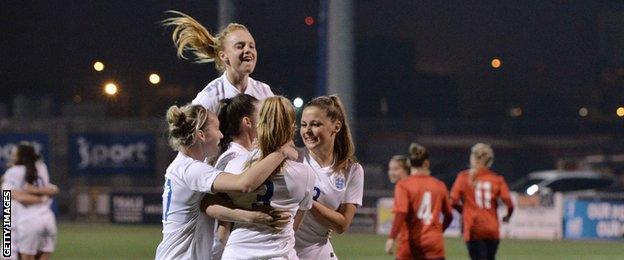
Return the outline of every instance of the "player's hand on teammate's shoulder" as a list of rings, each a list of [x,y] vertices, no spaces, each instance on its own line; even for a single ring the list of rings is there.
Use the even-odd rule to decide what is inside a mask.
[[[285,156],[290,160],[297,160],[298,156],[298,152],[296,148],[293,140],[291,140],[280,147],[279,152],[283,154]]]

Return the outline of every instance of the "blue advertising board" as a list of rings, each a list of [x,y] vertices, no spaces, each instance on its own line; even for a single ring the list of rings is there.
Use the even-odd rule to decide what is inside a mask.
[[[570,199],[565,201],[564,206],[564,238],[575,239],[624,239],[624,200],[600,200],[578,199]]]
[[[76,175],[107,175],[114,174],[137,175],[154,175],[155,153],[156,148],[154,135],[150,134],[108,134],[72,134],[69,139],[69,149],[70,173]]]
[[[42,156],[44,161],[48,163],[49,155],[49,142],[47,134],[41,134],[35,133],[31,134],[13,133],[4,133],[0,135],[0,174],[4,174],[6,170],[6,166],[10,159],[10,152],[13,147],[17,144],[22,141],[26,141],[31,143],[34,147],[37,153],[38,153]]]

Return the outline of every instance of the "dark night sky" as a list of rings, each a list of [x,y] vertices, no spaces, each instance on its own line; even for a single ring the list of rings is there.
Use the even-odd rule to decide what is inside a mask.
[[[356,74],[359,117],[381,116],[378,108],[381,97],[388,98],[391,114],[395,116],[412,115],[434,118],[458,117],[467,118],[498,118],[508,116],[508,108],[521,106],[526,117],[575,117],[579,107],[584,106],[604,114],[611,113],[623,97],[621,77],[617,72],[622,65],[623,30],[624,4],[617,1],[483,1],[468,4],[463,1],[395,1],[364,0],[355,2]],[[163,78],[155,111],[175,102],[184,103],[217,75],[212,64],[204,65],[192,64],[176,59],[169,32],[156,23],[166,17],[164,11],[172,8],[190,14],[212,30],[217,26],[217,1],[23,1],[10,3],[4,2],[0,8],[2,42],[0,64],[3,94],[0,102],[10,103],[14,95],[51,96],[59,103],[69,101],[77,93],[85,100],[102,100],[100,85],[107,80],[116,80],[129,100],[152,97],[143,93],[157,91],[148,85],[146,78],[149,73],[158,72]],[[305,26],[305,16],[317,17],[319,1],[237,1],[238,21],[250,27],[259,47],[259,62],[252,77],[268,83],[280,94],[311,98],[315,88],[317,48],[316,26]],[[95,73],[91,67],[94,60],[102,60],[107,67],[103,73]],[[502,58],[503,68],[494,70],[488,66],[493,57]],[[170,96],[163,96],[168,90],[175,89]],[[424,106],[413,108],[414,103]]]

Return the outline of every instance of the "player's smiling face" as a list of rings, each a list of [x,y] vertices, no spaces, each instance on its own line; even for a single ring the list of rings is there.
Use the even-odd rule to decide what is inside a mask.
[[[228,71],[237,73],[238,74],[251,74],[255,68],[257,55],[255,40],[247,30],[239,29],[228,34],[224,40],[223,45],[223,51],[219,52],[219,56],[226,66]]]
[[[320,152],[333,149],[336,133],[340,130],[341,124],[339,121],[332,122],[332,120],[328,117],[324,111],[315,106],[310,106],[305,108],[302,114],[300,132],[301,137],[305,145],[309,150],[316,151],[320,151]]]

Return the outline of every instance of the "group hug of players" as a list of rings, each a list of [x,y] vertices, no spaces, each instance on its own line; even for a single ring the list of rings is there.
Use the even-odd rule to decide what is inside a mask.
[[[255,67],[258,55],[253,37],[244,25],[231,23],[215,36],[190,16],[171,10],[174,17],[164,20],[163,25],[173,27],[173,39],[179,57],[190,54],[195,62],[213,62],[222,75],[208,84],[191,103],[183,106],[171,106],[166,113],[169,143],[179,153],[166,170],[163,197],[163,238],[156,250],[156,259],[338,259],[330,242],[331,232],[344,233],[350,226],[358,206],[362,205],[364,172],[356,157],[346,113],[338,96],[316,97],[304,106],[300,122],[296,122],[295,110],[290,101],[282,96],[275,96],[268,85],[249,77]],[[428,154],[422,147],[412,146],[410,158],[410,175],[397,183],[395,205],[396,217],[389,246],[398,241],[398,259],[444,259],[443,231],[451,219],[450,209],[452,205],[464,214],[464,232],[470,252],[494,252],[498,242],[498,220],[496,214],[496,201],[500,196],[512,210],[508,189],[502,178],[487,169],[493,158],[492,150],[474,149],[471,158],[472,169],[458,176],[449,201],[446,186],[428,175]],[[306,147],[296,148],[293,141],[297,130]],[[440,211],[445,217],[444,224],[438,223]]]

